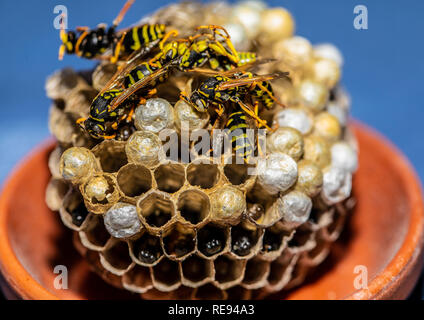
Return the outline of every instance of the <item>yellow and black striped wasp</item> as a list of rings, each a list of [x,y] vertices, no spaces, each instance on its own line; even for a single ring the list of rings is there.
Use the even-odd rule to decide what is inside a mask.
[[[178,69],[183,72],[194,70],[203,66],[209,62],[210,69],[217,70],[226,70],[256,61],[256,54],[249,52],[237,52],[232,43],[229,35],[225,28],[215,25],[205,25],[196,28],[196,34],[187,38],[173,40],[168,42],[166,35],[159,45],[160,52],[148,62],[153,66],[159,66],[170,62]],[[179,32],[175,31],[167,34],[168,36],[177,36]],[[209,30],[213,33],[205,33],[204,30]]]
[[[146,99],[152,97],[156,92],[156,86],[165,81],[169,73],[169,64],[159,68],[153,68],[146,62],[139,61],[143,55],[141,50],[132,54],[125,63],[109,81],[100,93],[96,97],[91,104],[88,118],[77,119],[77,123],[92,137],[96,139],[112,139],[116,137],[118,128],[121,123],[131,123],[135,107],[140,104],[144,104]],[[137,81],[133,81],[135,77]]]
[[[128,0],[112,24],[109,28],[104,24],[100,24],[97,28],[92,30],[87,27],[77,27],[76,31],[65,31],[63,22],[64,16],[62,19],[60,34],[60,38],[62,43],[59,50],[59,58],[61,61],[65,53],[72,54],[88,59],[95,59],[110,60],[113,64],[120,58],[127,57],[137,50],[144,49],[147,51],[151,50],[165,35],[165,25],[161,24],[146,24],[119,31],[116,30],[128,10],[134,2],[134,0]],[[109,55],[104,54],[109,50],[113,53]]]
[[[273,107],[274,103],[282,105],[274,96],[270,81],[283,77],[287,77],[288,73],[278,73],[267,75],[255,75],[250,72],[243,72],[236,73],[231,77],[227,75],[231,72],[235,72],[238,68],[220,74],[216,74],[208,78],[200,84],[199,88],[193,91],[189,98],[185,93],[181,93],[181,99],[192,106],[200,112],[207,112],[210,104],[216,106],[218,117],[213,126],[213,130],[224,112],[224,104],[231,103],[235,105],[234,111],[229,115],[225,128],[228,129],[232,137],[232,141],[233,149],[237,155],[242,157],[247,164],[254,150],[253,143],[248,139],[246,131],[248,126],[246,115],[255,120],[257,128],[265,127],[268,130],[272,130],[267,124],[266,120],[259,118],[259,103],[262,103],[268,109]],[[246,101],[248,97],[255,99],[253,109]]]

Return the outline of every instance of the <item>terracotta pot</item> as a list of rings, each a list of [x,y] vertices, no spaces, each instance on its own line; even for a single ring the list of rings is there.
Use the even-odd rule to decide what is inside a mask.
[[[361,125],[353,124],[360,148],[360,168],[354,180],[354,190],[358,203],[342,239],[335,244],[329,257],[304,286],[288,293],[272,295],[272,298],[303,299],[402,299],[407,297],[416,282],[423,265],[423,229],[424,215],[421,189],[417,178],[407,160],[389,143],[377,134]],[[120,299],[137,298],[138,296],[109,286],[88,270],[88,266],[72,248],[70,231],[63,227],[58,216],[47,208],[44,201],[45,190],[49,177],[47,158],[54,145],[54,141],[50,140],[38,148],[18,167],[6,183],[0,199],[0,268],[5,280],[3,287],[7,296],[28,299],[92,299],[107,298]],[[54,289],[54,266],[61,264],[67,266],[69,271],[69,290]],[[355,278],[361,276],[355,272],[355,266],[366,266],[368,274],[368,289],[355,290]]]

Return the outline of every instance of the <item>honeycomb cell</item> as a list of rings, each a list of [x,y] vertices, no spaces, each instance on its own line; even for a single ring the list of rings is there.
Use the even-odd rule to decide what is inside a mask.
[[[246,289],[239,285],[227,289],[226,291],[225,291],[227,295],[227,300],[248,300],[252,299],[252,291],[248,289]]]
[[[323,229],[323,235],[327,241],[333,242],[338,239],[343,228],[345,222],[346,216],[339,211],[341,210],[335,210],[332,219],[331,223]]]
[[[311,250],[315,245],[315,233],[312,231],[301,227],[297,229],[292,239],[288,242],[288,246],[291,252],[301,252]]]
[[[195,236],[196,238],[195,230],[179,223],[177,223],[163,236],[162,241],[164,250],[166,255],[171,259],[175,259],[180,260],[184,259],[187,255],[192,253],[195,249]]]
[[[304,260],[307,265],[312,266],[316,266],[323,262],[326,257],[327,257],[330,250],[330,242],[326,241],[323,237],[322,235],[317,235],[316,243],[315,247],[311,250],[304,256]]]
[[[118,170],[117,181],[120,189],[126,196],[131,198],[139,196],[149,191],[152,187],[152,177],[151,173],[149,169],[142,165],[132,164],[128,164]]]
[[[266,229],[264,233],[263,241],[262,250],[263,253],[267,253],[275,251],[279,251],[280,247],[282,246],[282,242],[284,234],[283,232],[274,231],[270,229]]]
[[[134,261],[138,264],[145,266],[150,266],[155,264],[163,257],[163,252],[161,247],[159,238],[146,232],[140,237],[140,238],[129,243],[130,250],[130,254]]]
[[[226,255],[218,256],[214,261],[215,275],[215,281],[217,282],[217,286],[222,289],[226,289],[235,285],[236,284],[240,283],[244,276],[244,272],[246,263],[246,260],[241,260],[232,258]]]
[[[218,220],[225,221],[230,224],[237,223],[240,219],[241,214],[245,211],[246,205],[245,196],[243,192],[235,187],[231,186],[225,186],[221,187],[210,195],[210,198],[212,210],[212,215],[214,220]]]
[[[191,189],[183,192],[180,194],[177,203],[177,208],[180,213],[181,217],[193,225],[197,225],[204,221],[208,217],[210,209],[210,204],[208,196],[200,190]]]
[[[125,151],[125,142],[121,141],[111,140],[104,140],[99,144],[92,149],[92,151],[99,160],[102,168],[104,172],[111,173],[117,172],[119,169],[128,163],[127,157]]]
[[[89,214],[89,213],[84,204],[81,194],[74,189],[68,192],[64,199],[63,204],[59,211],[62,220],[65,225],[71,229],[78,231],[84,228],[84,222]]]
[[[191,287],[197,287],[208,282],[213,280],[214,276],[213,262],[210,260],[206,260],[196,255],[193,255],[181,262],[182,282],[185,285]]]
[[[247,228],[241,224],[236,226],[231,229],[231,252],[237,256],[241,257],[245,257],[257,252],[259,249],[259,241],[262,235],[262,231],[258,229],[254,228]]]
[[[243,184],[251,177],[248,172],[249,166],[244,164],[239,164],[232,162],[234,163],[226,164],[224,167],[224,173],[230,183],[234,185],[241,185]]]
[[[174,193],[180,189],[184,185],[185,181],[185,173],[184,168],[181,164],[170,163],[166,164],[161,164],[154,172],[154,176],[157,184],[157,188],[162,191],[170,193]]]
[[[207,258],[211,258],[211,259],[221,253],[227,248],[229,240],[229,230],[226,228],[213,223],[210,223],[200,229],[197,234],[197,241],[198,239],[197,247],[200,254]]]
[[[286,254],[283,258],[278,260],[274,261],[270,264],[270,270],[268,278],[268,289],[271,291],[278,291],[282,289],[287,285],[291,278],[294,267],[296,264],[299,256],[293,256]]]
[[[62,205],[64,197],[68,192],[70,188],[68,184],[63,180],[62,179],[52,178],[49,183],[46,190],[46,202],[48,207],[53,211],[58,211]]]
[[[105,249],[100,254],[100,261],[104,268],[110,272],[116,275],[122,275],[131,267],[132,261],[129,255],[129,250],[128,245],[125,241],[110,239],[106,245]]]
[[[164,257],[158,264],[151,268],[151,272],[153,284],[157,289],[162,291],[169,292],[174,290],[178,288],[181,284],[181,282],[179,270],[178,263],[168,259]]]
[[[80,232],[79,234],[81,241],[85,247],[89,248],[89,249],[97,251],[101,251],[104,247],[109,239],[110,239],[110,235],[106,229],[103,222],[103,217],[99,215],[92,215],[87,229]]]
[[[117,184],[116,179],[112,174],[103,173],[101,174],[95,174],[87,180],[87,182],[81,186],[80,185],[80,190],[84,198],[87,209],[91,212],[97,214],[103,214],[118,201],[120,196]]]
[[[124,274],[122,278],[122,284],[125,289],[137,293],[144,293],[153,288],[153,284],[151,279],[150,272],[149,268],[137,265],[136,266]]]
[[[147,193],[138,200],[137,206],[137,210],[141,220],[145,225],[148,230],[157,234],[163,231],[165,225],[169,225],[170,221],[175,215],[175,210],[174,205],[167,194],[162,192],[156,191],[152,191]]]
[[[198,186],[203,189],[210,189],[218,183],[220,177],[220,173],[216,164],[195,163],[191,163],[187,168],[187,179],[190,184],[194,186]]]
[[[270,271],[270,263],[266,261],[262,260],[258,258],[253,258],[247,261],[244,276],[242,283],[243,286],[248,289],[257,289],[263,287],[266,282],[268,276]]]
[[[227,299],[227,295],[226,292],[216,287],[215,285],[211,284],[206,284],[196,289],[193,296],[193,299],[202,300],[223,300]]]

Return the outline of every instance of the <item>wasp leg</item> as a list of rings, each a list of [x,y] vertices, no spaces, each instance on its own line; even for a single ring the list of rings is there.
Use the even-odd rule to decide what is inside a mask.
[[[116,133],[115,133],[111,135],[105,135],[101,136],[102,138],[107,140],[112,139],[116,137]]]
[[[66,48],[65,46],[65,42],[67,39],[67,35],[65,30],[64,21],[65,17],[66,19],[66,14],[64,13],[62,13],[60,23],[60,38],[62,42],[62,44],[59,49],[58,59],[61,60],[62,60],[65,53]]]
[[[81,124],[87,120],[87,118],[80,118],[76,120],[76,124],[80,125],[82,127],[82,125]]]
[[[81,32],[89,31],[89,27],[87,26],[77,26],[76,29],[76,31]]]
[[[81,44],[85,37],[86,38],[88,34],[88,31],[84,31],[78,39],[75,46],[75,53],[79,56],[81,56],[80,47]]]
[[[247,114],[257,121],[257,123],[261,126],[265,127],[266,129],[271,131],[272,130],[267,124],[266,120],[262,119],[257,115],[256,115],[254,111],[245,104],[239,99],[234,99],[234,102],[238,104],[246,114]]]
[[[118,122],[115,122],[111,125],[112,129],[117,130],[118,128]]]
[[[204,29],[208,29],[212,30],[214,39],[216,39],[216,35],[218,35],[224,38],[225,42],[229,48],[231,53],[231,54],[228,53],[226,49],[222,46],[222,44],[217,41],[215,42],[221,47],[220,50],[224,50],[226,56],[234,62],[234,63],[239,64],[240,61],[238,53],[231,41],[231,38],[229,34],[225,28],[221,26],[215,25],[204,25],[196,28],[197,30]],[[221,30],[222,32],[218,31]]]
[[[122,45],[122,44],[127,33],[128,32],[124,32],[117,44],[114,54],[111,59],[110,58],[111,63],[116,63],[118,60],[120,53]]]
[[[133,105],[130,110],[126,119],[126,121],[127,123],[131,122],[134,115],[134,111],[135,109]]]
[[[125,15],[134,2],[136,0],[128,0],[125,4],[121,10],[118,15],[113,22],[113,26],[116,27],[118,26],[123,19]]]
[[[256,83],[257,86],[262,90],[267,93],[274,102],[281,106],[285,108],[286,106],[277,99],[271,91],[270,91],[264,86],[260,83]]]

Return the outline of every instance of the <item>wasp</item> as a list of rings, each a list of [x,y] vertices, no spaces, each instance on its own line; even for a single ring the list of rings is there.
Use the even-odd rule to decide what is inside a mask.
[[[117,137],[117,129],[122,122],[131,123],[135,107],[140,104],[144,104],[147,98],[152,97],[156,92],[156,88],[157,84],[164,82],[169,74],[169,65],[158,67],[153,67],[147,62],[139,62],[141,55],[131,57],[125,66],[120,69],[112,78],[100,93],[96,97],[91,104],[88,118],[81,118],[76,121],[89,135],[96,139],[111,139]]]
[[[117,32],[117,28],[128,10],[134,2],[134,0],[128,0],[109,28],[105,24],[101,24],[95,29],[90,30],[88,27],[77,27],[76,31],[65,31],[62,18],[60,37],[62,44],[59,50],[59,60],[62,60],[65,53],[72,54],[89,59],[107,59],[114,63],[122,56],[128,56],[139,49],[143,48],[147,51],[151,50],[165,35],[165,25],[161,24],[146,24]],[[105,55],[107,50],[112,50],[113,55]]]
[[[244,64],[253,60],[246,61],[245,56],[253,57],[255,53],[245,53],[241,54],[236,51],[227,32],[224,27],[213,25],[207,26],[200,26],[195,29],[200,33],[185,39],[179,39],[168,42],[163,41],[159,44],[160,52],[148,62],[153,65],[164,64],[170,62],[181,71],[185,72],[199,68],[203,66],[209,61],[211,69],[218,70],[222,70],[240,66],[241,56]],[[211,30],[213,34],[200,32],[205,29]],[[175,31],[167,34],[175,36],[179,33]],[[217,39],[217,35],[224,39],[224,43]],[[166,35],[163,40],[167,40]]]
[[[189,98],[183,91],[180,96],[182,100],[191,105],[200,112],[207,112],[209,104],[217,106],[217,112],[220,117],[224,110],[223,105],[227,102],[232,102],[239,105],[243,111],[256,120],[260,124],[268,129],[271,129],[266,125],[266,121],[259,118],[255,112],[243,102],[248,94],[257,100],[255,103],[255,109],[258,109],[258,101],[262,102],[266,108],[271,108],[275,102],[282,105],[274,96],[271,85],[269,81],[277,78],[286,77],[289,73],[277,73],[269,75],[262,75],[256,76],[249,72],[243,72],[239,74],[236,73],[234,78],[227,77],[225,73],[213,75],[200,84],[199,88],[193,91]]]
[[[254,119],[258,128],[264,127],[268,130],[272,131],[267,122],[259,117],[259,101],[267,108],[272,108],[275,102],[282,105],[274,96],[270,81],[279,78],[286,77],[289,73],[278,73],[267,75],[254,75],[250,72],[236,72],[232,77],[226,76],[231,72],[225,72],[213,75],[200,84],[199,88],[193,91],[189,98],[185,93],[181,93],[181,99],[192,106],[200,112],[207,112],[210,104],[215,105],[218,117],[212,127],[212,132],[224,112],[224,104],[228,102],[234,104],[238,107],[235,112],[231,113],[225,127],[229,131],[232,136],[233,151],[247,163],[249,162],[254,150],[254,146],[248,137],[246,132],[248,125],[246,115]],[[244,101],[249,97],[256,99],[253,108]]]

